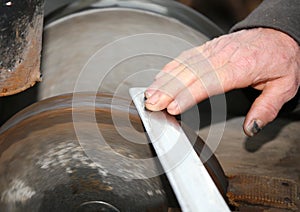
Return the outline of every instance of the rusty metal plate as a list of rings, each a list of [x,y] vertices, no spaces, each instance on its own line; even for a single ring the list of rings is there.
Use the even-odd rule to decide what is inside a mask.
[[[6,96],[18,93],[32,86],[41,80],[40,75],[40,63],[43,22],[43,0],[10,1],[5,0],[0,7],[0,87],[0,96]]]

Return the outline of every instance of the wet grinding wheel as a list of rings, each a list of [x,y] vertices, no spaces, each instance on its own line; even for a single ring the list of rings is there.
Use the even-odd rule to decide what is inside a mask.
[[[140,49],[154,47],[159,51],[163,51],[174,58],[184,50],[201,44],[205,41],[221,34],[221,30],[204,16],[173,0],[162,1],[158,0],[146,0],[140,1],[122,0],[88,1],[78,1],[64,10],[54,10],[61,4],[56,4],[57,1],[47,1],[43,43],[42,68],[42,81],[39,85],[15,96],[0,99],[0,126],[11,116],[25,107],[39,100],[62,94],[73,92],[76,83],[85,89],[77,89],[87,91],[99,89],[100,92],[114,93],[119,85],[124,95],[128,95],[125,91],[133,85],[147,86],[154,76],[163,65],[173,58],[156,55],[139,55],[108,69],[103,68],[110,62],[117,62],[122,52],[139,46]],[[79,75],[88,61],[97,51],[118,40],[130,36],[139,35],[144,33],[165,34],[165,43],[157,37],[142,43],[131,42],[122,48],[106,49],[112,52],[107,60],[99,60],[96,56],[93,61],[99,62],[89,64],[87,68],[93,72],[84,79],[79,79]],[[153,70],[145,74],[135,74],[142,70]],[[178,38],[172,42],[167,36]],[[66,3],[72,0],[67,0],[60,3]],[[134,75],[134,78],[127,78]]]
[[[150,177],[144,176],[149,170],[149,166],[141,166],[138,162],[119,165],[119,161],[115,159],[116,154],[121,155],[124,159],[133,159],[140,160],[153,157],[153,152],[149,144],[139,117],[134,106],[130,105],[130,100],[103,94],[94,95],[86,94],[78,94],[75,102],[72,102],[72,95],[63,95],[38,102],[20,112],[0,128],[0,191],[0,211],[81,211],[93,209],[97,211],[160,211],[166,211],[168,207],[179,207],[164,175]],[[227,183],[226,178],[216,158],[213,156],[206,162],[206,166],[222,193],[226,193]],[[79,115],[80,119],[76,119],[76,124],[85,135],[89,143],[88,150],[81,145],[86,141],[80,141],[74,127],[72,113]],[[200,153],[204,142],[190,130],[184,128],[190,140],[198,139],[194,148]],[[86,151],[96,151],[98,158],[98,163],[92,161]],[[96,126],[102,136],[101,138],[91,131],[92,126]],[[156,160],[152,164],[153,171],[161,169],[159,164]],[[102,153],[108,152],[108,146],[115,153],[101,158]],[[128,140],[134,134],[135,143]],[[90,121],[91,116],[95,117],[96,123]],[[101,141],[105,141],[105,145],[100,145]],[[119,125],[113,125],[117,121]],[[132,170],[140,170],[138,173]]]
[[[221,32],[203,16],[196,14],[173,1],[144,0],[146,1],[113,1],[127,5],[122,7],[99,8],[99,4],[88,9],[82,8],[76,13],[59,19],[46,26],[44,33],[42,65],[43,81],[38,88],[39,100],[44,99],[20,112],[0,128],[0,170],[2,174],[0,178],[0,210],[33,211],[118,211],[165,211],[170,207],[178,207],[177,202],[164,175],[148,177],[143,176],[149,171],[148,167],[133,163],[122,163],[109,155],[105,155],[109,147],[100,145],[99,141],[105,141],[115,154],[127,158],[139,160],[153,158],[153,152],[134,106],[127,107],[130,103],[127,92],[129,87],[148,85],[157,71],[165,64],[184,50],[200,44]],[[136,42],[131,40],[120,48],[105,49],[104,53],[110,55],[104,60],[92,56],[100,49],[121,39],[146,33],[164,35],[150,42]],[[224,196],[226,191],[227,181],[222,169],[213,155],[206,163],[207,168]],[[117,62],[123,52],[137,48],[148,49],[166,53],[167,57],[157,54],[143,54],[117,64],[108,70],[104,68],[111,62]],[[79,139],[74,128],[72,112],[77,111],[81,118],[77,123],[88,139],[83,143]],[[191,130],[184,128],[191,141],[197,139],[195,148],[200,154],[204,142]],[[72,95],[65,94],[73,91],[76,86],[80,87],[75,91],[92,91],[94,94],[80,94],[76,101],[77,107],[73,108]],[[100,164],[106,166],[100,166],[89,157],[88,151],[97,153]],[[102,136],[101,140],[90,130],[96,125]],[[152,164],[153,171],[162,170],[159,164],[156,160]],[[81,80],[80,74],[86,68],[92,71]],[[81,146],[87,142],[89,151]],[[109,94],[95,94],[96,91],[111,93]],[[21,102],[27,102],[29,98],[25,96]],[[131,142],[126,138],[133,138],[137,143]],[[125,98],[111,97],[116,94]],[[96,122],[90,119],[95,114]],[[119,120],[119,125],[115,125],[115,119]],[[189,26],[197,26],[198,31]],[[154,70],[146,73],[142,70]],[[133,170],[140,170],[138,175]],[[187,22],[194,23],[186,26]],[[171,37],[175,40],[165,39]],[[156,12],[150,10],[154,8]]]
[[[119,92],[119,95],[129,97],[128,92],[129,88],[135,86],[146,86],[150,84],[157,73],[165,64],[177,56],[183,51],[199,45],[210,39],[207,35],[194,29],[171,17],[140,9],[112,7],[114,8],[99,8],[95,7],[63,17],[47,25],[44,31],[44,40],[42,66],[43,81],[40,85],[39,90],[39,99],[43,99],[62,94],[74,92],[75,88],[77,92],[86,91],[95,91],[113,93]],[[200,15],[196,21],[206,23],[199,26],[205,31],[205,27],[211,23]],[[159,5],[154,5],[163,11],[168,11],[170,8],[159,7]],[[217,30],[217,26],[214,32],[209,32],[206,34],[215,34]],[[176,12],[180,13],[180,7]]]

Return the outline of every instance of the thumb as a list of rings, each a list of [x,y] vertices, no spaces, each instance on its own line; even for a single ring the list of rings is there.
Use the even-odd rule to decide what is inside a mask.
[[[253,136],[260,132],[262,128],[275,119],[283,105],[288,100],[287,93],[282,90],[278,85],[272,85],[271,83],[266,85],[261,95],[255,100],[250,109],[248,113],[244,122],[244,132],[249,136]]]

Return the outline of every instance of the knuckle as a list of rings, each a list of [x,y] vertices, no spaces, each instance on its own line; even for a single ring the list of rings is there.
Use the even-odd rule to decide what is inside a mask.
[[[281,78],[282,79],[277,81],[279,82],[275,85],[274,83],[274,87],[275,86],[277,85],[278,89],[277,89],[280,95],[277,96],[279,97],[283,97],[282,101],[283,100],[289,100],[289,99],[294,97],[296,94],[298,90],[299,86],[298,81],[296,75],[290,73],[290,74],[287,75]]]
[[[178,59],[180,62],[184,61],[193,56],[194,52],[194,49],[188,49],[190,50],[186,50],[181,53],[178,58]]]
[[[291,81],[291,83],[287,83],[285,87],[287,88],[284,90],[282,96],[281,94],[282,98],[282,101],[286,102],[293,98],[296,94],[298,90],[298,86],[296,82],[295,81]]]
[[[163,67],[163,70],[168,70],[172,68],[173,68],[174,64],[178,61],[174,61],[174,60],[170,62]]]
[[[266,103],[262,105],[261,106],[266,113],[268,114],[268,118],[269,120],[273,120],[277,115],[279,111],[279,110],[275,105],[275,104],[270,103]]]

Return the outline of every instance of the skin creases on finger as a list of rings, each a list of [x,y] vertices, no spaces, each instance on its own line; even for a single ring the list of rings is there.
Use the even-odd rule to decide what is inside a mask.
[[[156,80],[166,74],[170,74],[174,76],[175,76],[185,69],[187,68],[194,72],[195,73],[202,69],[196,70],[197,63],[202,64],[204,60],[205,62],[206,60],[202,54],[197,52],[195,53],[198,53],[192,56],[194,57],[186,58],[187,59],[180,58],[176,58],[171,62],[164,67],[161,72],[158,73],[155,77]]]
[[[173,76],[177,75],[180,71],[182,71],[187,68],[194,72],[195,73],[199,73],[200,76],[200,72],[205,69],[202,68],[205,68],[210,67],[210,63],[204,55],[202,50],[202,46],[195,48],[186,51],[165,66],[160,73],[157,74],[155,78],[159,78],[165,74],[165,73],[169,73],[173,75]],[[201,68],[196,68],[200,66]]]
[[[155,79],[157,79],[165,75],[165,74],[169,74],[169,73],[174,71],[175,70],[179,68],[177,67],[181,66],[181,63],[179,61],[174,60],[172,61],[163,67],[163,68],[155,77]]]
[[[158,78],[155,79],[154,86],[159,81],[161,86],[162,85],[166,82],[170,80],[170,78],[179,78],[177,79],[187,85],[191,83],[191,82],[199,79],[203,75],[209,72],[215,71],[209,60],[201,56],[199,57],[195,57],[188,62],[186,62],[182,64],[173,70],[167,73],[163,72],[160,73]],[[152,84],[149,88],[150,89],[152,88]]]
[[[209,72],[204,75],[198,80],[195,81],[179,93],[177,95],[173,102],[167,107],[168,112],[173,115],[176,115],[182,113],[196,104],[208,98],[209,97],[219,94],[224,93],[224,90],[221,82],[216,72]]]
[[[179,64],[181,65],[175,66],[177,67],[171,70],[167,71],[165,71],[163,70],[158,73],[155,77],[155,80],[159,80],[157,79],[168,76],[175,76],[177,75],[186,68],[183,64]]]
[[[178,115],[178,114],[182,113],[198,103],[198,102],[207,98],[208,96],[207,91],[206,93],[205,89],[202,84],[201,81],[196,81],[187,88],[181,91],[176,97],[167,107],[167,111],[172,115]]]
[[[208,96],[211,96],[222,93],[224,92],[222,78],[221,82],[218,75],[216,71],[210,67],[206,70],[207,72],[203,76],[199,76],[187,69],[181,72],[176,76],[166,75],[156,80],[150,87],[146,92],[146,98],[147,96],[146,107],[150,110],[162,110],[169,106],[170,103],[174,100],[179,103],[179,107],[174,111],[178,110],[182,111],[187,107],[191,106],[202,100]],[[178,101],[177,95],[184,90],[189,90],[189,87],[193,84],[199,86],[198,90],[195,88],[193,89],[191,94],[191,98],[186,97],[181,99]],[[149,91],[153,93],[151,95],[147,95]],[[175,102],[171,106],[175,107]],[[171,111],[171,107],[167,108]],[[184,106],[180,105],[184,103]],[[177,109],[179,108],[185,108],[183,109]],[[227,82],[230,84],[232,82]]]
[[[170,62],[164,66],[162,70],[155,76],[155,79],[159,78],[165,74],[166,73],[174,72],[174,70],[176,74],[176,70],[181,70],[185,67],[182,66],[184,62],[185,61],[188,59],[186,54],[184,53],[181,54],[181,55],[176,58],[175,58]],[[179,68],[177,67],[181,66],[183,67]],[[190,49],[189,51],[191,51]]]
[[[175,77],[175,76],[169,73],[164,73],[160,78],[156,79],[155,80],[147,89],[145,92],[145,96],[148,100],[151,96],[153,96],[155,92],[156,94],[156,96],[160,93],[156,93],[158,91],[167,93],[167,91],[163,91],[163,86],[171,82]]]
[[[145,103],[147,109],[156,111],[165,109],[170,103],[174,99],[175,99],[178,93],[185,89],[197,79],[187,72],[183,71],[179,75],[175,76],[176,77],[170,75],[163,79],[161,78],[155,81],[151,86],[146,92],[146,94],[147,99]],[[147,93],[149,90],[153,92],[152,95],[147,96]]]
[[[225,76],[220,74],[220,71],[210,71],[202,76],[200,79],[201,85],[202,83],[203,89],[207,92],[207,96],[209,97],[223,93],[224,93],[230,88],[232,83],[230,79],[225,77],[223,77]]]
[[[157,78],[148,88],[145,93],[145,98],[149,98],[158,90],[159,90],[165,93],[169,93],[168,95],[172,97],[174,96],[179,92],[177,91],[182,89],[186,86],[187,86],[199,78],[200,77],[195,74],[196,71],[192,70],[187,67],[183,65],[179,65],[176,69],[169,73],[165,73],[160,76],[162,77]]]
[[[162,70],[164,72],[168,72],[173,70],[182,64],[181,63],[179,60],[173,59],[175,60],[173,60],[164,66]]]

